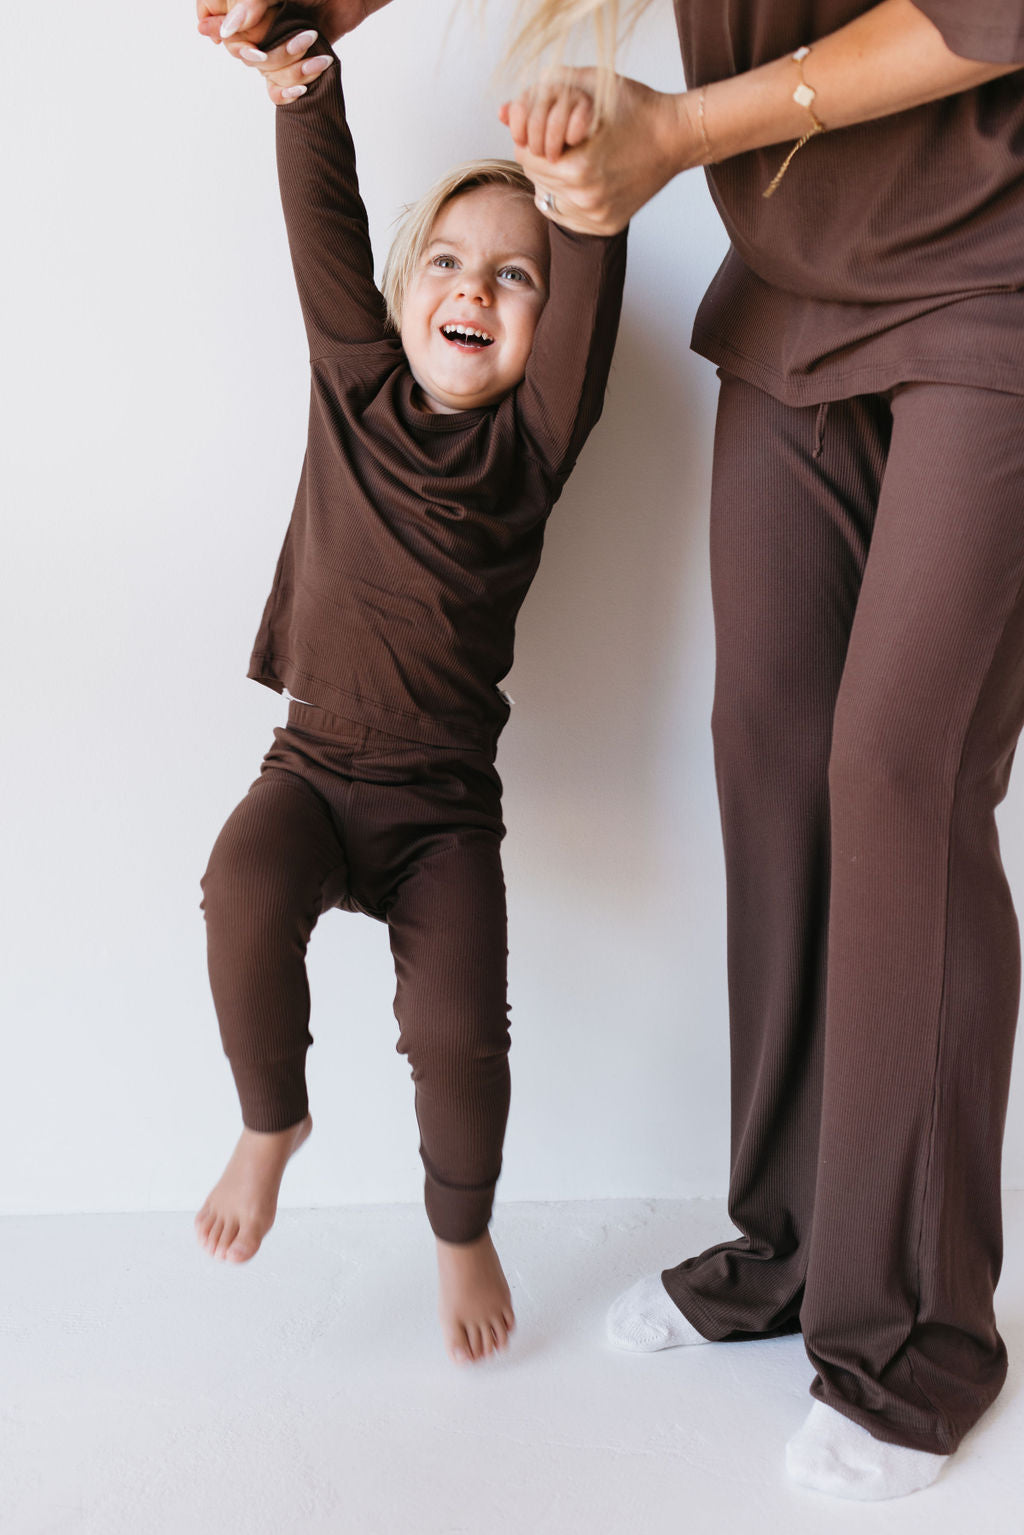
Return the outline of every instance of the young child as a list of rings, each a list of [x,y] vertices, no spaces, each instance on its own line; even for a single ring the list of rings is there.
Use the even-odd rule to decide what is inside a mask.
[[[212,1256],[238,1262],[252,1258],[273,1221],[284,1165],[311,1131],[304,1072],[310,1013],[304,954],[318,916],[333,905],[387,922],[397,977],[398,1048],[411,1062],[429,1219],[437,1240],[442,1326],[453,1359],[478,1359],[505,1345],[514,1321],[509,1290],[488,1232],[509,1101],[505,893],[498,849],[504,830],[494,751],[510,709],[498,686],[511,665],[515,619],[539,562],[545,521],[601,408],[619,315],[626,235],[603,239],[550,230],[520,169],[510,162],[478,161],[447,176],[406,217],[378,292],[335,56],[296,7],[285,5],[250,59],[273,81],[281,194],[312,361],[309,443],[292,515],[248,675],[294,700],[257,779],[218,837],[203,882],[211,983],[223,1042],[236,1081],[245,1129],[225,1172],[195,1219],[200,1242]]]

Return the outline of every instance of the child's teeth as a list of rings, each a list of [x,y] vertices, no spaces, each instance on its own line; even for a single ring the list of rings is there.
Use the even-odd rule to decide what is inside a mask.
[[[475,336],[482,340],[486,341],[490,339],[485,333],[466,326],[457,324],[444,327],[447,332],[465,336]]]

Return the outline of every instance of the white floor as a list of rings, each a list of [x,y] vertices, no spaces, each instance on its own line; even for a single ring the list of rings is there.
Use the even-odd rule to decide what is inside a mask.
[[[1,1222],[0,1527],[7,1535],[525,1535],[739,1535],[820,1535],[823,1530],[1022,1535],[1021,1445],[1024,1440],[1024,1193],[1006,1197],[1007,1262],[998,1298],[1000,1323],[1015,1363],[1001,1399],[928,1491],[886,1506],[839,1503],[790,1487],[781,1471],[784,1440],[806,1415],[811,1372],[798,1339],[699,1348],[639,1357],[616,1353],[603,1343],[604,1306],[627,1282],[726,1235],[724,1208],[716,1202],[608,1202],[504,1206],[494,1225],[520,1317],[515,1347],[503,1361],[458,1370],[443,1355],[435,1324],[431,1242],[420,1210],[402,1207],[284,1213],[256,1261],[246,1269],[217,1265],[194,1247],[190,1215],[11,1218]]]

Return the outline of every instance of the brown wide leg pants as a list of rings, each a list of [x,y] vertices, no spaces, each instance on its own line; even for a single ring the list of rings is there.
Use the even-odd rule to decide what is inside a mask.
[[[397,1049],[410,1058],[424,1167],[426,1209],[434,1233],[448,1242],[468,1242],[482,1234],[489,1222],[509,1105],[506,906],[501,861],[501,786],[490,757],[405,741],[294,702],[256,781],[220,832],[202,882],[211,985],[223,1042],[235,1079],[246,1127],[275,1132],[302,1121],[307,1112],[305,1072],[310,1003],[304,954],[320,913],[336,905],[386,921],[396,969],[395,1013],[400,1026]]]
[[[822,407],[788,408],[739,379],[723,378],[716,442],[711,548],[718,665],[713,725],[727,868],[732,1078],[731,1215],[742,1235],[664,1273],[667,1292],[709,1340],[740,1339],[801,1331],[817,1374],[812,1393],[886,1442],[949,1453],[1000,1391],[1007,1364],[992,1305],[1001,1263],[1000,1159],[1019,992],[1018,929],[1001,863],[993,811],[1004,795],[1024,711],[1024,397],[945,385],[915,384]]]

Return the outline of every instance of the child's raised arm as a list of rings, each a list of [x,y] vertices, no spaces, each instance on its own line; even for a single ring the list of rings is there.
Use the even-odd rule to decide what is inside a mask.
[[[625,271],[627,230],[609,237],[576,234],[552,224],[549,298],[539,319],[525,375],[517,396],[520,421],[537,446],[538,454],[559,482],[566,480],[586,439],[601,415],[617,332]]]
[[[347,123],[338,62],[327,41],[308,25],[302,9],[286,4],[276,15],[260,47],[238,47],[238,56],[267,77],[268,88],[277,108],[277,155],[280,189],[295,276],[308,335],[311,360],[327,356],[342,345],[380,340],[387,335],[385,305],[373,278],[373,260],[365,208],[359,195],[354,149]]]
[[[569,475],[584,441],[600,416],[617,332],[625,270],[627,230],[609,237],[576,234],[558,226],[557,202],[547,196],[538,182],[536,203],[550,220],[551,258],[548,300],[539,320],[524,379],[517,396],[521,424],[536,443],[538,454],[561,482]],[[528,143],[553,161],[589,136],[594,122],[594,97],[567,80],[541,88],[503,106],[500,113],[517,142]]]

